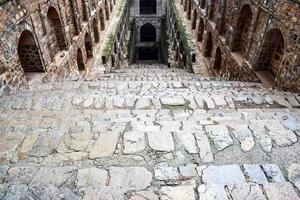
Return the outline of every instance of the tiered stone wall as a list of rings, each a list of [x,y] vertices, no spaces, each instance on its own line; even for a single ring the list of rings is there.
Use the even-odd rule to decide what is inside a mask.
[[[299,1],[285,0],[272,0],[268,1],[258,0],[226,0],[222,1],[212,0],[181,0],[182,5],[187,14],[188,20],[190,20],[197,37],[199,45],[207,59],[207,64],[221,76],[228,77],[232,80],[251,81],[259,81],[258,72],[263,70],[268,72],[274,79],[275,85],[279,88],[292,91],[300,91],[300,15]],[[269,37],[273,37],[278,34],[276,41],[269,45],[275,50],[270,53],[267,52],[268,40]],[[217,58],[217,52],[221,52],[222,58],[221,66],[216,66],[219,62]],[[212,50],[208,48],[212,40]],[[206,53],[211,53],[211,57]]]
[[[109,72],[114,68],[120,68],[127,60],[127,45],[129,41],[128,42],[129,35],[128,37],[130,27],[129,8],[128,4],[126,3],[123,8],[120,12],[120,18],[115,33],[113,33],[114,35],[113,41],[111,41],[112,44],[111,51],[108,58],[105,59],[109,62],[107,64],[106,71]]]
[[[185,28],[183,22],[182,24],[182,20],[177,12],[174,0],[170,0],[168,4],[168,8],[167,17],[168,21],[169,47],[169,59],[168,63],[174,67],[179,67],[185,69],[193,73],[195,68],[199,67],[199,59],[197,59],[196,51],[191,47],[194,45],[192,45]]]
[[[34,1],[26,0],[20,1],[13,0],[2,2],[1,0],[0,14],[0,93],[8,94],[16,90],[21,86],[27,86],[27,80],[24,71],[20,57],[18,50],[20,43],[20,36],[25,31],[29,31],[32,35],[35,44],[37,48],[44,72],[43,77],[43,81],[48,81],[52,80],[59,81],[74,77],[79,75],[77,60],[77,53],[79,49],[83,52],[83,61],[87,62],[87,53],[85,47],[85,38],[86,32],[92,43],[93,52],[95,52],[93,45],[100,40],[94,39],[97,34],[101,37],[101,31],[104,31],[107,21],[115,3],[114,0],[56,0],[38,0]],[[94,24],[93,19],[96,19],[97,28],[93,28]],[[84,2],[85,6],[81,6]]]

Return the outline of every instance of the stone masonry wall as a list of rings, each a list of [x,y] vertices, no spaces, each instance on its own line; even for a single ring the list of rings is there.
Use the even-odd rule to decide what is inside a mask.
[[[267,70],[274,77],[275,86],[281,89],[293,91],[300,91],[300,17],[300,5],[299,1],[285,0],[272,0],[268,1],[258,0],[225,0],[221,1],[215,0],[181,0],[182,5],[192,23],[196,25],[195,31],[200,47],[204,53],[208,51],[208,41],[212,36],[212,47],[211,56],[206,56],[211,69],[215,70],[219,66],[215,66],[216,54],[218,48],[221,52],[222,58],[222,63],[217,74],[228,77],[232,80],[251,81],[260,81],[256,73],[263,69],[268,68],[268,66],[260,66],[260,63],[264,63],[263,56],[265,53],[265,63],[267,63],[267,59],[271,60],[272,68]],[[283,37],[281,45],[270,44],[269,52],[260,53],[267,48],[264,41],[271,37],[275,37],[277,32],[277,44]],[[281,50],[274,52],[273,47]]]
[[[86,61],[85,36],[86,32],[91,37],[91,41],[95,42],[94,37],[93,20],[96,19],[99,34],[103,29],[103,23],[107,23],[103,16],[110,15],[112,7],[116,2],[112,0],[85,0],[81,1],[69,0],[48,0],[38,0],[34,1],[26,0],[20,1],[12,0],[6,1],[0,5],[0,93],[8,94],[22,86],[27,86],[27,80],[20,59],[18,51],[19,40],[21,35],[24,31],[28,31],[32,34],[35,44],[38,48],[38,50],[44,71],[43,77],[43,81],[48,81],[52,80],[59,81],[74,77],[79,75],[78,67],[76,62],[77,52],[80,47],[83,52],[84,61]],[[100,14],[100,8],[105,14]],[[107,20],[110,16],[104,16]],[[81,5],[85,2],[85,6]],[[84,13],[82,9],[85,9]]]

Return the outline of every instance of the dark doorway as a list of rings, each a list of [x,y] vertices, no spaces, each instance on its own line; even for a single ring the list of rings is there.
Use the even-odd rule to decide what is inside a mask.
[[[138,60],[143,61],[148,61],[153,60],[157,61],[158,59],[158,49],[156,48],[140,48],[139,51],[139,55]]]
[[[78,49],[77,52],[77,62],[78,70],[80,71],[84,71],[85,69],[84,60],[83,59],[83,55],[81,49]]]
[[[274,76],[276,76],[281,64],[283,55],[284,53],[284,38],[280,30],[276,28],[268,31],[265,36],[264,40],[259,57],[256,69],[258,70],[256,71],[267,71],[273,75]]]
[[[157,4],[156,0],[140,0],[140,14],[156,14]]]
[[[21,35],[19,40],[18,49],[18,53],[21,65],[25,73],[26,72],[44,72],[44,70],[41,59],[38,47],[31,32],[26,30]]]
[[[197,40],[198,42],[202,42],[203,38],[204,28],[204,22],[202,18],[200,18],[200,21],[198,27]]]
[[[102,7],[99,12],[100,22],[101,30],[105,30],[105,21],[103,12]]]
[[[152,24],[148,23],[144,25],[143,25],[140,30],[140,34],[141,42],[156,42],[156,29]]]
[[[251,26],[252,18],[252,13],[251,9],[249,5],[245,5],[241,10],[239,16],[236,28],[233,42],[232,49],[233,52],[240,52],[241,54],[245,54],[246,49],[247,45],[249,31]]]
[[[93,21],[93,27],[94,37],[94,41],[95,43],[99,43],[100,39],[99,34],[99,32],[98,24],[95,18]]]
[[[205,47],[204,56],[207,57],[211,57],[213,45],[212,36],[212,35],[209,31],[208,36]]]
[[[222,64],[222,54],[220,48],[217,48],[215,55],[214,68],[215,70],[220,71]]]
[[[50,23],[51,32],[55,37],[58,49],[62,51],[67,49],[67,47],[61,22],[59,15],[56,9],[52,6],[48,9],[47,17]]]
[[[93,56],[92,41],[91,43],[90,37],[88,33],[86,33],[85,38],[85,45],[87,58],[92,58]]]

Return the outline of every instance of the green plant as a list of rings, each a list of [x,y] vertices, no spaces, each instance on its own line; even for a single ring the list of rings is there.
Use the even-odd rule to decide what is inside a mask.
[[[110,33],[108,37],[108,39],[105,44],[105,47],[103,51],[104,56],[108,59],[110,57],[114,43],[116,35],[114,33]]]
[[[171,8],[173,11],[174,12],[178,27],[179,32],[182,38],[183,43],[189,57],[191,60],[191,50],[192,50],[190,46],[189,37],[187,33],[185,25],[184,25],[179,13],[179,12],[175,4],[175,2],[174,0],[170,0],[170,4]]]

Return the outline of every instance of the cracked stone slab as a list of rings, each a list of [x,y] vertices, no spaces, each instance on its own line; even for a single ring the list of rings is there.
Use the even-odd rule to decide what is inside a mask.
[[[284,200],[299,200],[300,198],[297,194],[292,184],[288,182],[283,182],[285,183],[269,183],[263,186],[267,195],[268,199]]]
[[[201,184],[198,188],[198,190],[199,200],[228,200],[226,192],[224,188],[224,186],[216,184]]]
[[[250,128],[253,132],[254,135],[256,139],[256,143],[257,141],[263,150],[264,151],[269,153],[270,152],[271,152],[273,145],[272,146],[272,141],[271,137],[267,134],[265,126],[257,121],[252,121],[250,127]]]
[[[25,136],[26,135],[22,133],[12,132],[13,133],[8,133],[1,135],[0,136],[0,155],[10,150],[17,148],[20,144],[21,143]]]
[[[96,142],[89,155],[89,158],[93,159],[98,158],[108,157],[113,155],[115,151],[120,134],[121,133],[115,132],[108,132],[106,133],[100,134]]]
[[[157,125],[158,124],[162,126],[162,129],[163,131],[176,132],[180,130],[180,128],[182,125],[180,121],[157,121]]]
[[[229,193],[233,200],[267,200],[267,199],[264,195],[262,190],[259,185],[255,184],[252,183],[253,184],[230,185],[228,187]]]
[[[139,191],[141,192],[137,192],[128,200],[159,200],[159,199],[158,195],[151,191]]]
[[[263,165],[262,166],[262,167],[267,177],[270,182],[278,183],[282,183],[286,181],[285,178],[282,173],[280,169],[277,165],[271,164],[265,164]]]
[[[0,193],[0,195],[1,199],[6,200],[10,200],[27,199],[33,199],[32,197],[29,189],[28,186],[21,184],[19,185],[13,185],[9,186],[9,187],[6,192],[4,196],[2,198]]]
[[[197,146],[196,147],[196,142],[195,138],[193,134],[189,132],[177,132],[176,135],[180,142],[184,147],[184,148],[187,152],[191,154],[195,154],[198,153]]]
[[[149,132],[147,133],[148,137],[148,140],[150,148],[157,151],[168,151],[166,152],[172,151],[175,149],[174,144],[173,137],[171,133],[169,132]]]
[[[108,179],[108,173],[106,170],[100,169],[93,167],[94,168],[79,169],[78,172],[76,179],[76,185],[78,188],[87,187],[99,187],[106,186]]]
[[[109,169],[110,179],[109,186],[115,187],[119,187],[122,191],[137,190],[143,190],[150,186],[150,185],[152,181],[152,173],[142,167],[110,167]]]
[[[206,135],[203,131],[197,131],[195,134],[196,139],[199,150],[200,157],[203,163],[209,163],[214,161],[214,157],[212,151],[209,141],[208,137]]]
[[[35,176],[30,184],[30,187],[33,186],[54,185],[55,187],[59,187],[63,184],[69,179],[71,178],[77,168],[75,167],[69,166],[71,167],[68,166],[64,167],[57,167],[53,168],[49,167],[44,167],[39,170]]]
[[[289,181],[291,181],[298,189],[300,192],[300,164],[293,164],[288,167],[288,177]]]
[[[179,171],[181,176],[189,178],[192,177],[196,177],[198,175],[197,172],[196,167],[198,166],[195,164],[188,164],[184,166],[179,166]]]
[[[249,181],[255,183],[260,184],[264,184],[268,183],[268,180],[260,165],[251,165],[245,164],[247,165],[243,165],[246,177],[248,177]]]
[[[240,142],[241,146],[241,148],[244,152],[248,152],[252,150],[254,147],[255,143],[250,130],[248,127],[248,125],[240,125],[234,124],[236,125],[230,125],[230,127],[234,129],[233,132],[234,135],[236,139]]]
[[[34,133],[27,135],[23,141],[21,146],[20,148],[20,152],[25,154],[29,152],[30,152],[33,147],[34,143],[37,141],[39,134],[40,133]]]
[[[128,132],[124,133],[124,150],[123,150],[125,154],[129,154],[141,152],[145,149],[146,145],[145,138],[145,132],[135,131],[131,132]]]
[[[297,142],[298,141],[297,137],[292,131],[286,130],[271,130],[273,131],[269,131],[269,134],[274,141],[278,146],[284,147],[289,146]]]
[[[32,180],[36,174],[39,170],[38,166],[34,164],[29,164],[31,165],[14,166],[9,168],[5,177],[6,181],[10,182],[10,184],[23,184],[28,185]]]
[[[83,151],[86,149],[89,144],[91,139],[92,139],[92,133],[86,132],[88,133],[82,132],[78,132],[80,133],[72,133],[66,134],[63,140],[64,140],[64,143],[69,149],[77,151]]]
[[[135,109],[141,110],[146,109],[150,109],[152,108],[152,104],[150,99],[148,98],[141,98],[137,100],[135,107]]]
[[[59,132],[52,132],[54,133],[40,134],[38,137],[38,138],[34,144],[30,153],[31,156],[42,157],[47,156],[53,153],[58,146],[63,137],[63,133],[62,132],[58,133]]]
[[[89,189],[85,190],[83,200],[98,200],[96,199],[103,200],[124,200],[125,198],[124,192],[119,189],[121,188],[115,187],[105,186],[107,187],[87,188]]]
[[[208,125],[210,126],[206,126],[205,128],[208,135],[213,141],[218,151],[221,151],[230,146],[233,145],[233,141],[229,134],[228,128],[224,125]]]
[[[202,177],[202,181],[206,184],[215,184],[224,185],[241,184],[246,183],[245,177],[244,176],[239,166],[237,165],[226,165],[222,166],[207,166],[209,167],[202,166],[198,167],[197,170],[200,176]]]
[[[177,186],[173,187],[165,186],[160,189],[161,196],[160,197],[161,200],[195,200],[195,195],[194,188],[191,186]]]
[[[156,165],[154,169],[155,179],[158,180],[175,180],[179,179],[179,173],[177,168],[175,167],[171,167],[166,163],[161,163],[157,165]]]
[[[164,105],[171,106],[184,106],[186,103],[184,98],[182,97],[175,97],[171,98],[162,98],[160,99],[162,104]]]

